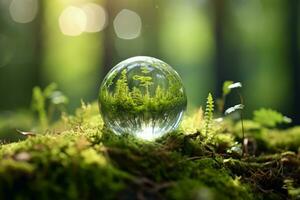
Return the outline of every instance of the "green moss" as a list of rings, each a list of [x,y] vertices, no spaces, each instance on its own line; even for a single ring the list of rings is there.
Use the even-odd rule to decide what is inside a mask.
[[[300,129],[296,127],[288,130],[272,130],[259,127],[253,128],[246,128],[247,137],[253,137],[258,145],[264,144],[264,148],[260,148],[256,156],[250,155],[244,158],[236,157],[228,152],[240,139],[239,129],[232,126],[232,121],[225,120],[221,123],[213,123],[216,134],[208,143],[201,131],[191,134],[189,130],[201,129],[201,125],[196,127],[187,123],[179,131],[173,132],[153,142],[146,142],[138,139],[129,134],[121,137],[112,133],[104,126],[96,104],[88,105],[83,103],[74,116],[63,115],[62,119],[54,124],[45,132],[36,133],[36,136],[29,137],[25,140],[0,146],[0,199],[121,199],[134,199],[138,198],[153,199],[281,199],[296,197],[299,186],[300,162],[298,154]]]
[[[283,131],[278,130],[264,131],[262,134],[263,139],[268,143],[268,146],[269,148],[274,150],[275,151],[278,149],[296,151],[298,151],[300,147],[300,127],[296,127]]]
[[[205,158],[196,161],[192,163],[189,163],[190,168],[190,174],[187,174],[181,179],[175,183],[174,187],[167,191],[167,196],[173,199],[224,199],[253,199],[254,195],[249,185],[242,183],[239,178],[234,178],[230,176],[228,171],[217,163],[216,161],[210,158]]]
[[[104,199],[110,199],[125,187],[126,181],[130,180],[131,176],[125,172],[121,171],[110,164],[104,150],[104,146],[100,144],[92,144],[84,134],[71,132],[66,131],[58,135],[46,135],[29,138],[25,141],[6,145],[1,148],[0,179],[0,196],[6,199],[21,198],[30,199],[38,196],[43,199],[58,197],[63,197],[67,199],[80,199],[78,198],[88,199],[92,198],[96,195],[100,196]],[[25,160],[20,160],[17,156],[19,152],[26,152],[28,155]]]

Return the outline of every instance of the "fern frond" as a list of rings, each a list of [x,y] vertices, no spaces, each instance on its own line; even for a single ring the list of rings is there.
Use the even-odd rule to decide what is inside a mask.
[[[209,93],[207,99],[205,112],[204,117],[205,123],[204,132],[206,136],[206,137],[210,134],[211,130],[211,126],[213,118],[214,106],[214,101],[212,96],[211,93]]]

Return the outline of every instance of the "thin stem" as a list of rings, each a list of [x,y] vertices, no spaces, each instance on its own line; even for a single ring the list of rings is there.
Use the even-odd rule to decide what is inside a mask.
[[[225,103],[226,99],[226,95],[223,94],[222,97],[222,101],[220,109],[220,113],[223,113],[224,111]]]
[[[243,116],[243,112],[241,109],[240,116],[241,114],[241,118],[242,132],[242,156],[244,156],[245,152],[245,143],[244,145],[245,138],[244,129]]]
[[[245,144],[244,146],[245,135],[243,119],[243,110],[241,110],[240,113],[241,120],[242,132],[242,156],[244,156],[245,152]],[[238,94],[240,99],[241,104],[244,105],[244,100],[242,95],[238,90]]]

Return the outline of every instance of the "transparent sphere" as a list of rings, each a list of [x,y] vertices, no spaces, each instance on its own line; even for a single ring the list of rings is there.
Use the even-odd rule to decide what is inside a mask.
[[[110,70],[101,84],[99,95],[99,104],[101,113],[105,124],[110,129],[116,134],[131,134],[139,138],[147,140],[153,140],[177,128],[180,122],[187,104],[186,94],[180,77],[174,69],[164,62],[155,58],[142,56],[130,58],[120,63]]]

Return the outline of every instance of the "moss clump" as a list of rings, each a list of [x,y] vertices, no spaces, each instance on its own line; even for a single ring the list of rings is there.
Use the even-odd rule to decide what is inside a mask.
[[[43,199],[64,197],[68,199],[90,199],[97,196],[102,196],[104,200],[113,198],[115,194],[125,188],[126,182],[131,179],[131,176],[125,172],[118,169],[111,165],[106,155],[104,146],[100,144],[91,144],[88,140],[86,136],[69,130],[58,135],[46,135],[33,137],[22,142],[5,145],[1,147],[0,176],[0,193],[1,199],[31,199],[37,197]]]
[[[246,127],[246,136],[249,140],[248,149],[255,149],[255,152],[249,150],[247,155],[243,158],[235,149],[239,148],[240,134],[235,130],[232,121],[213,122],[214,136],[207,140],[204,134],[201,134],[201,123],[195,127],[185,121],[184,127],[153,142],[142,141],[129,135],[119,136],[113,134],[104,126],[96,105],[84,105],[78,110],[74,116],[63,115],[62,119],[44,131],[39,132],[25,140],[0,146],[0,199],[135,199],[282,199],[299,197],[300,177],[300,162],[298,148],[300,144],[300,128],[294,128],[283,131],[258,127],[251,129]],[[255,148],[255,144],[264,144],[264,148]],[[194,134],[189,132],[189,130],[195,130]]]

